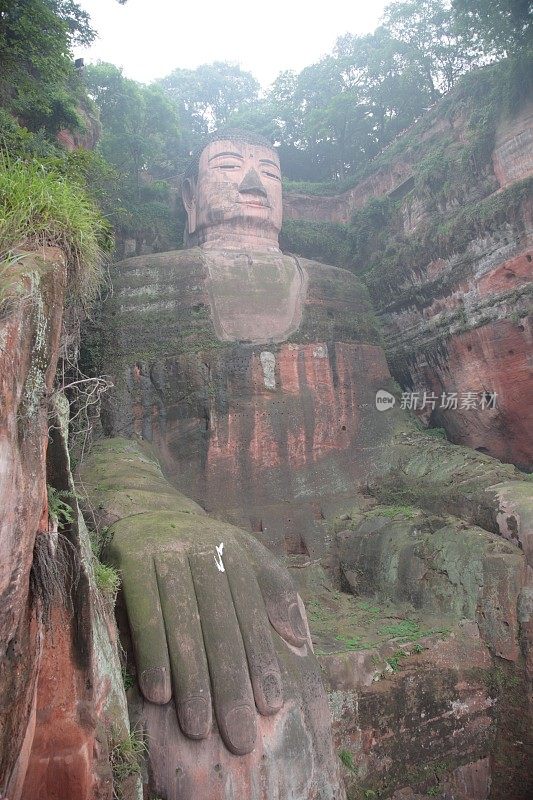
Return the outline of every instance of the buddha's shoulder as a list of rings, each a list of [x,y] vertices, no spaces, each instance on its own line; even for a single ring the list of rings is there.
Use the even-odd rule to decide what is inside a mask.
[[[303,258],[296,257],[302,269],[308,274],[308,301],[318,300],[320,297],[344,299],[347,303],[367,304],[368,298],[366,287],[354,273],[346,269]]]
[[[116,288],[127,287],[131,282],[138,284],[143,280],[147,283],[163,283],[167,280],[182,280],[190,278],[204,278],[206,274],[205,258],[200,248],[192,248],[135,256],[116,262],[113,266],[113,283]]]

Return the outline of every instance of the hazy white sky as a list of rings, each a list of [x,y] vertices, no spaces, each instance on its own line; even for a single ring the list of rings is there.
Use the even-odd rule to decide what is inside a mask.
[[[244,69],[252,72],[264,87],[270,84],[280,71],[286,69],[300,70],[331,50],[337,37],[347,32],[363,34],[374,30],[388,0],[323,0],[314,5],[312,0],[179,0],[130,0],[123,6],[112,0],[79,0],[80,5],[90,13],[93,26],[100,36],[90,49],[77,49],[75,55],[84,57],[87,63],[99,60],[108,61],[122,67],[126,76],[142,82],[148,82],[165,76],[177,67],[191,68],[218,60],[238,63]]]

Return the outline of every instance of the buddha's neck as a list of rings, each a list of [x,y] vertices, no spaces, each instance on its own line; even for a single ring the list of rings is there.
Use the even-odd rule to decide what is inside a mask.
[[[277,233],[263,235],[258,231],[251,229],[236,230],[211,228],[204,232],[204,235],[200,237],[199,244],[203,250],[249,250],[279,253],[280,250],[278,242]]]

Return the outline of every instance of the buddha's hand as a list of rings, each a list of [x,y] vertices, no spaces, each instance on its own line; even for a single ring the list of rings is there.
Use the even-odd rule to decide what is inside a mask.
[[[257,711],[266,718],[279,712],[284,702],[284,685],[273,639],[277,632],[299,660],[311,658],[307,642],[307,629],[299,599],[288,573],[257,540],[234,527],[200,514],[168,510],[136,514],[117,521],[111,527],[112,540],[105,557],[120,572],[140,688],[146,700],[158,705],[168,704],[173,696],[180,729],[188,739],[199,740],[209,737],[213,727],[212,708],[215,714],[219,732],[228,750],[237,755],[249,754],[256,745],[258,722]]]

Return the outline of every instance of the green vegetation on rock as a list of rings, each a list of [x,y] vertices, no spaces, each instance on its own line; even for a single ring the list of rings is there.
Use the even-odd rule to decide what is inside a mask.
[[[464,76],[455,88],[409,130],[354,177],[353,186],[369,175],[378,176],[400,157],[412,168],[405,181],[407,195],[396,199],[394,194],[371,198],[360,208],[356,209],[347,224],[288,219],[284,224],[281,239],[284,248],[307,257],[342,266],[361,274],[378,309],[390,304],[401,305],[405,297],[414,295],[410,277],[424,268],[430,261],[465,252],[472,239],[486,235],[506,223],[522,224],[519,211],[524,201],[531,195],[532,179],[525,179],[497,193],[491,160],[498,121],[513,113],[506,104],[511,86],[519,92],[518,105],[528,97],[528,83],[520,82],[521,71],[515,63],[502,62]],[[403,216],[411,202],[422,202],[427,215],[410,235],[405,233]],[[311,194],[338,194],[344,188],[327,183],[297,188]],[[454,276],[447,271],[426,290],[438,294]],[[460,121],[466,132],[466,140],[460,142],[452,135],[453,125]],[[468,258],[457,264],[462,273],[469,268]],[[418,303],[425,298],[415,297]]]
[[[50,519],[60,530],[70,523],[74,521],[74,512],[69,502],[64,502],[71,497],[71,493],[67,491],[60,491],[47,484],[48,514]]]
[[[350,771],[354,773],[357,771],[356,768],[353,756],[351,752],[345,749],[341,749],[338,754],[341,761],[344,766]]]
[[[113,780],[113,797],[117,800],[122,800],[125,796],[123,792],[123,784],[131,775],[140,775],[141,771],[141,762],[147,750],[147,745],[142,734],[136,730],[132,730],[128,735],[111,743],[110,754],[110,758]]]
[[[27,129],[34,131],[44,131],[53,137],[61,128],[82,129],[84,125],[80,112],[80,105],[88,103],[81,87],[70,53],[71,47],[76,44],[89,45],[96,35],[89,22],[89,15],[73,0],[2,0],[0,17],[0,106],[18,118]]]
[[[114,603],[121,584],[120,575],[113,567],[103,564],[98,558],[94,558],[93,564],[95,580],[97,588],[113,603]]]
[[[102,268],[105,248],[109,248],[109,228],[96,206],[79,186],[65,179],[52,169],[48,171],[37,160],[27,163],[15,162],[5,155],[0,157],[0,303],[4,302],[17,288],[24,273],[24,260],[20,253],[37,251],[44,246],[59,247],[66,260],[72,291],[83,303],[90,302],[94,298],[102,279]]]

